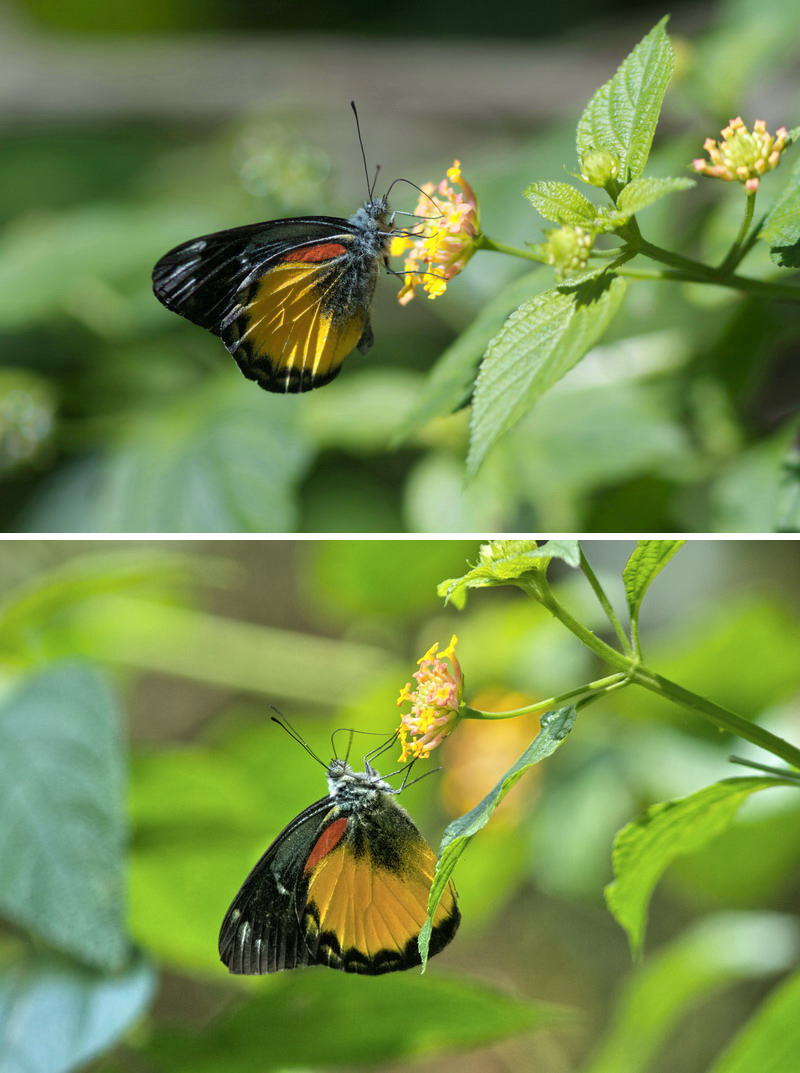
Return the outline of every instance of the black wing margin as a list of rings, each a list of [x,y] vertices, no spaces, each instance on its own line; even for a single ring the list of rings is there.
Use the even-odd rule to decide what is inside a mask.
[[[244,291],[289,250],[353,232],[353,226],[343,218],[317,216],[276,220],[222,231],[187,241],[169,251],[156,264],[152,273],[153,290],[157,298],[167,308],[217,335],[221,334],[240,314],[239,293]]]
[[[301,923],[308,881],[302,873],[309,854],[335,806],[329,796],[310,805],[287,826],[269,847],[249,874],[228,910],[221,926],[218,945],[220,958],[232,974],[258,975],[314,963],[314,957],[308,947]]]

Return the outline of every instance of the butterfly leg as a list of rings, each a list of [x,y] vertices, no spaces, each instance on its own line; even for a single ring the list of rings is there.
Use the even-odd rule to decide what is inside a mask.
[[[374,339],[373,331],[369,319],[367,319],[363,332],[357,344],[357,349],[362,353],[366,353],[371,347],[373,345]]]

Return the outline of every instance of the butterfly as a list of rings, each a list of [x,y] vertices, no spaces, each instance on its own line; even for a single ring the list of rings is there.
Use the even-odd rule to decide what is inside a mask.
[[[368,199],[350,218],[311,216],[275,220],[224,230],[184,242],[162,256],[152,272],[154,294],[165,307],[221,337],[243,374],[269,392],[301,393],[327,384],[337,376],[345,358],[355,348],[364,353],[373,345],[370,310],[381,262],[389,272],[389,242],[396,233],[387,196],[373,197],[376,176],[370,185],[360,128],[359,139],[367,177]]]
[[[304,810],[284,828],[251,871],[225,915],[219,935],[219,957],[232,974],[263,974],[310,965],[323,965],[346,972],[374,975],[406,969],[421,963],[417,941],[427,917],[428,896],[437,858],[407,813],[394,801],[398,792],[383,779],[366,756],[364,772],[353,770],[346,760],[334,759],[327,766],[328,794]],[[432,921],[429,956],[440,951],[453,939],[461,919],[455,889],[451,881],[445,889]]]

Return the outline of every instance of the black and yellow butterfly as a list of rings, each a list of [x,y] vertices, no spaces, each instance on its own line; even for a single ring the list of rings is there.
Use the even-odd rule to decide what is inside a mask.
[[[340,371],[343,360],[355,347],[365,353],[373,343],[370,309],[381,261],[390,272],[388,259],[389,241],[395,234],[387,196],[373,197],[375,181],[370,182],[355,106],[352,101],[368,186],[368,201],[349,218],[316,216],[281,219],[225,230],[184,242],[161,257],[152,272],[154,294],[169,309],[219,336],[236,360],[243,374],[266,390],[281,393],[305,392],[330,382]]]
[[[406,812],[393,800],[397,793],[365,759],[365,772],[354,771],[345,760],[334,759],[327,767],[328,795],[305,809],[279,835],[251,871],[224,917],[219,937],[219,957],[233,974],[264,974],[307,965],[323,965],[347,972],[374,975],[401,970],[420,964],[417,939],[427,917],[428,896],[437,858]],[[454,887],[449,883],[435,912],[428,954],[436,954],[451,941],[461,920]]]

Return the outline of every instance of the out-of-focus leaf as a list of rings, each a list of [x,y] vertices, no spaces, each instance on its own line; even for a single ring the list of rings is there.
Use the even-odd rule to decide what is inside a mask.
[[[800,1051],[800,1018],[797,1013],[800,1008],[800,973],[795,972],[772,992],[708,1073],[778,1073],[795,1073],[797,1066],[797,1056]]]
[[[591,149],[605,150],[613,154],[619,162],[619,178],[624,182],[637,178],[642,174],[649,155],[663,100],[674,66],[674,54],[665,28],[667,20],[666,16],[635,47],[622,63],[612,78],[597,90],[584,111],[577,128],[577,150],[579,159]]]
[[[637,619],[642,600],[651,583],[673,556],[678,552],[686,541],[680,540],[639,540],[623,571],[623,578],[630,614],[633,620]]]
[[[358,375],[340,378],[327,387],[326,391],[314,391],[302,400],[304,404],[299,419],[299,426],[309,440],[318,446],[364,453],[384,449],[401,426],[404,416],[418,398],[423,379],[420,374],[400,369],[363,370]]]
[[[234,368],[168,409],[135,422],[105,460],[86,460],[58,483],[51,483],[28,516],[27,528],[35,531],[172,532],[292,531],[296,519],[295,487],[306,468],[310,451],[294,426],[298,400],[269,394],[243,379]]]
[[[550,540],[539,546],[535,540],[496,540],[481,546],[478,563],[459,578],[446,579],[439,584],[437,593],[460,609],[464,606],[468,589],[513,584],[526,580],[534,579],[545,571],[553,558],[558,558],[575,568],[580,562],[580,549],[578,540]]]
[[[39,659],[48,653],[47,633],[53,630],[58,633],[64,626],[65,620],[87,601],[115,593],[135,592],[138,596],[169,597],[184,589],[192,573],[200,576],[200,564],[186,555],[175,554],[165,549],[138,547],[79,555],[30,578],[22,585],[9,591],[0,602],[0,647],[6,659],[22,660]],[[202,573],[204,578],[219,570],[221,563],[210,558],[204,560]]]
[[[430,609],[430,601],[442,573],[456,561],[474,556],[477,549],[476,541],[431,541],[421,545],[414,541],[341,540],[311,543],[302,547],[309,565],[299,573],[310,603],[321,601],[336,618],[375,615],[392,618]]]
[[[635,821],[620,830],[615,838],[613,855],[615,879],[605,890],[608,908],[627,933],[633,954],[637,956],[642,948],[651,893],[669,864],[678,856],[698,850],[729,826],[743,801],[753,792],[770,787],[792,785],[787,781],[764,777],[747,777],[722,780],[686,797],[653,805]]]
[[[415,973],[392,973],[374,979],[317,968],[279,976],[260,994],[211,1024],[204,1033],[161,1032],[147,1051],[173,1073],[217,1073],[235,1052],[239,1067],[267,1070],[303,1070],[320,1067],[346,1068],[435,1055],[443,1052],[479,1046],[565,1021],[565,1010],[510,996],[489,986],[435,974],[421,978]]]
[[[603,334],[623,299],[626,287],[625,280],[610,273],[602,273],[578,283],[565,283],[524,302],[510,317],[488,348],[476,383],[470,432],[470,445],[467,463],[468,473],[475,475],[491,447],[540,397],[578,363]]]
[[[472,392],[479,364],[489,342],[497,333],[511,312],[533,294],[537,293],[552,277],[551,270],[539,268],[512,281],[483,306],[473,321],[446,350],[435,364],[413,408],[404,419],[397,434],[397,440],[405,439],[435,417],[446,416],[467,403]]]
[[[423,969],[426,965],[433,918],[442,895],[451,878],[457,862],[475,835],[487,824],[498,805],[528,768],[552,755],[571,732],[577,714],[573,705],[546,712],[542,717],[540,732],[526,750],[483,799],[471,810],[448,825],[441,840],[434,878],[430,890],[428,904],[428,918],[419,937],[419,946]]]
[[[686,1012],[721,990],[740,980],[763,977],[785,969],[795,961],[799,947],[797,922],[793,918],[779,914],[729,913],[706,918],[667,946],[658,950],[631,976],[617,1000],[611,1023],[597,1050],[579,1073],[648,1073],[653,1057]],[[757,1063],[736,1068],[737,1073],[774,1072],[768,1064]],[[793,1067],[779,1067],[788,1073]]]
[[[124,775],[117,704],[106,680],[88,665],[59,664],[28,679],[0,706],[0,877],[0,912],[17,924],[90,966],[116,970],[124,964],[127,950],[124,921],[123,851],[127,832],[123,807]]]
[[[0,1073],[65,1073],[83,1066],[114,1044],[145,1011],[154,991],[155,979],[151,966],[139,955],[125,971],[112,975],[101,975],[52,954],[27,951],[20,956],[0,962]]]
[[[791,420],[773,436],[741,453],[719,477],[712,491],[712,518],[716,530],[724,532],[754,532],[793,531],[794,514],[792,488],[794,468],[794,442],[798,426],[796,420]]]

